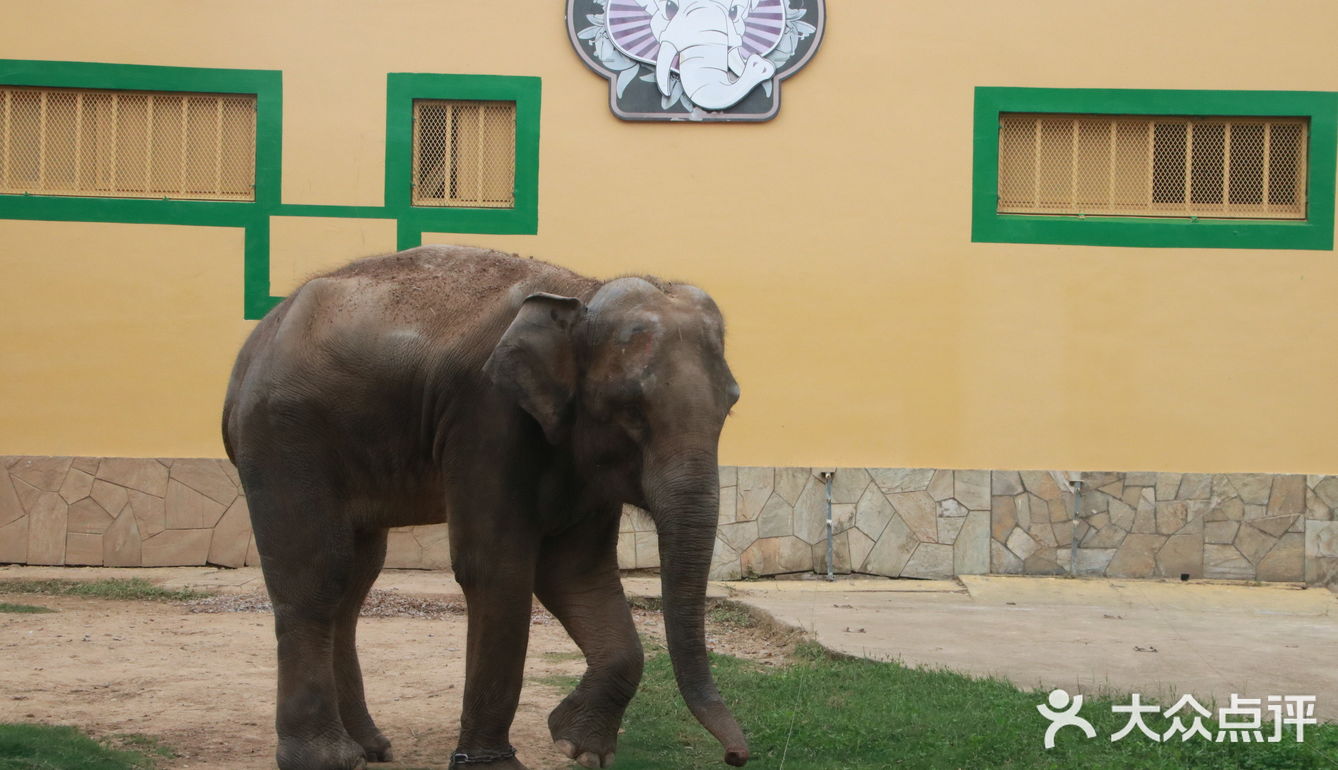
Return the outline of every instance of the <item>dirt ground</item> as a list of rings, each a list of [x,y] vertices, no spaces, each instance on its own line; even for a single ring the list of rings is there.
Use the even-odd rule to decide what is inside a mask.
[[[74,725],[98,737],[131,732],[151,736],[174,750],[178,756],[161,764],[169,768],[260,768],[273,766],[273,706],[275,674],[272,622],[260,595],[232,595],[190,604],[106,600],[0,593],[0,602],[35,604],[59,610],[50,614],[0,614],[0,722],[36,722]],[[457,735],[464,667],[465,620],[458,602],[437,598],[382,595],[373,608],[391,617],[363,617],[359,626],[359,647],[370,711],[394,745],[397,762],[377,767],[445,767]],[[526,683],[511,735],[520,757],[533,769],[570,767],[552,746],[545,719],[566,693],[540,680],[556,675],[579,675],[585,667],[578,651],[555,619],[538,609],[532,619]],[[715,624],[707,641],[715,650],[762,660],[782,660],[783,641]],[[659,613],[635,609],[638,627],[651,638],[664,639]]]

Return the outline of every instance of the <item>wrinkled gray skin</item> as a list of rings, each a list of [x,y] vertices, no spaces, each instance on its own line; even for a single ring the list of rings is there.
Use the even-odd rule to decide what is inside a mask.
[[[223,415],[224,440],[245,488],[266,583],[274,606],[278,656],[277,757],[280,768],[354,768],[391,758],[390,744],[367,713],[354,639],[359,608],[384,562],[388,527],[449,522],[452,563],[468,604],[467,671],[458,751],[477,757],[505,751],[521,685],[533,595],[559,619],[586,656],[588,668],[578,687],[549,715],[551,734],[559,749],[586,767],[608,767],[613,761],[621,717],[640,680],[643,654],[619,581],[615,545],[622,503],[649,510],[658,528],[668,646],[680,691],[693,714],[725,747],[725,762],[742,766],[749,756],[744,736],[718,693],[707,664],[703,623],[705,590],[718,513],[717,437],[739,391],[723,356],[723,318],[710,296],[691,286],[629,276],[602,283],[545,263],[476,248],[426,247],[358,262],[307,283],[265,317],[245,343],[232,374]],[[524,768],[511,757],[477,766],[491,770]]]

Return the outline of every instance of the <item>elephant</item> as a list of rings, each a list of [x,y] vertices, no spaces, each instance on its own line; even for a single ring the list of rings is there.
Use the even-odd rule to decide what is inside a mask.
[[[447,522],[452,566],[467,603],[466,677],[459,740],[450,766],[481,765],[493,770],[524,769],[508,740],[518,701],[534,597],[559,620],[586,657],[585,676],[547,719],[556,747],[585,767],[610,767],[623,714],[640,681],[644,656],[619,577],[616,544],[624,503],[646,509],[658,530],[667,645],[678,687],[692,714],[723,744],[726,763],[740,767],[750,758],[744,734],[713,683],[704,640],[705,595],[719,512],[718,441],[725,419],[741,393],[724,356],[724,323],[717,305],[701,288],[645,276],[598,281],[542,261],[471,247],[425,246],[356,262],[306,282],[263,317],[242,346],[230,378],[223,413],[223,440],[245,491],[266,586],[273,604],[278,657],[277,762],[280,768],[353,768],[392,758],[390,744],[367,711],[355,640],[358,611],[385,561],[388,527]]]
[[[650,30],[659,44],[654,63],[657,87],[664,96],[671,94],[670,69],[678,69],[685,95],[696,105],[706,110],[724,110],[736,104],[757,86],[775,75],[776,66],[763,56],[753,53],[745,60],[742,54],[748,16],[757,6],[759,0],[635,0],[650,16]]]

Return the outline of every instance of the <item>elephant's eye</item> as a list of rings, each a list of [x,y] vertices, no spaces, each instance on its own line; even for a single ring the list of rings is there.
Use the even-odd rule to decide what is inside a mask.
[[[729,10],[729,19],[733,21],[737,20],[739,12],[739,7],[736,5],[732,5]]]
[[[666,9],[665,11],[667,19],[673,19],[678,12],[679,8],[678,3],[671,0],[666,4]]]

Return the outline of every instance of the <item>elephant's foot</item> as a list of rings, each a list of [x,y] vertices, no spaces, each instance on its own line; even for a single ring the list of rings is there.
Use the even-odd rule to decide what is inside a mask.
[[[573,693],[549,714],[548,722],[555,747],[566,756],[586,768],[607,768],[613,766],[620,718],[609,713],[614,709],[604,711],[591,707],[586,697]]]
[[[343,723],[345,730],[352,739],[362,747],[365,758],[368,762],[389,762],[393,760],[393,754],[390,741],[381,732],[364,709],[361,718],[344,718]]]
[[[365,759],[369,762],[393,762],[393,753],[391,743],[381,732],[375,730],[367,735],[354,735],[354,740],[363,747]]]
[[[390,741],[378,728],[368,712],[364,702],[359,698],[355,704],[340,703],[341,721],[344,729],[351,739],[362,747],[367,762],[389,762],[394,760]]]
[[[280,739],[276,757],[278,767],[282,770],[365,770],[367,758],[364,747],[343,734],[336,736],[328,736],[312,739],[301,739],[293,737],[284,737]]]

